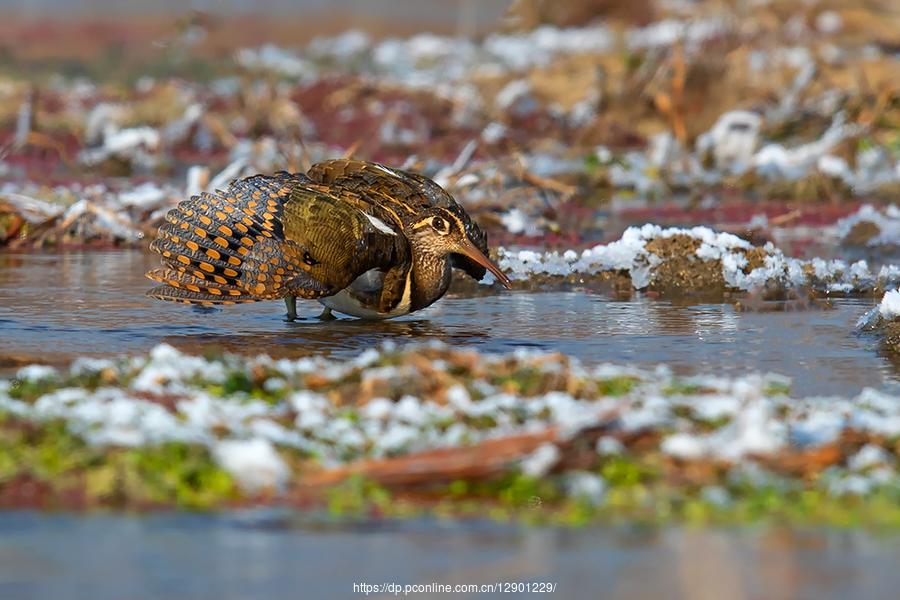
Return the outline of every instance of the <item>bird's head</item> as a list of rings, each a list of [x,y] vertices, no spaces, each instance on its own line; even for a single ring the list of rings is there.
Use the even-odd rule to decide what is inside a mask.
[[[449,207],[433,207],[421,213],[406,231],[414,252],[437,259],[450,259],[455,267],[463,269],[476,280],[482,279],[486,271],[490,271],[507,290],[511,287],[509,279],[487,256],[487,246],[486,237],[463,210],[454,211]]]

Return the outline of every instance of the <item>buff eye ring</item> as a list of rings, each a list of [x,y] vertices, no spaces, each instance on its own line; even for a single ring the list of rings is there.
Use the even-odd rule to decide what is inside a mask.
[[[449,232],[449,226],[447,222],[443,218],[439,217],[434,217],[431,222],[432,227],[441,235],[447,235]]]

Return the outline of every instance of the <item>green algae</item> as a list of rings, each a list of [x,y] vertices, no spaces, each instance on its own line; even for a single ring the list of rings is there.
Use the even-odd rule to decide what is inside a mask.
[[[180,443],[172,443],[136,448],[107,448],[89,445],[68,430],[64,423],[57,421],[31,422],[0,414],[0,504],[11,495],[22,496],[15,491],[24,484],[37,485],[36,492],[23,500],[37,508],[66,508],[73,503],[86,508],[144,508],[168,506],[193,509],[210,509],[222,506],[238,497],[236,486],[230,475],[218,467],[205,447]]]
[[[15,399],[27,402],[32,402],[41,396],[62,387],[56,379],[47,378],[38,380],[13,381],[8,392],[9,396]]]
[[[900,528],[900,490],[888,485],[875,486],[867,496],[837,495],[828,486],[833,473],[812,473],[801,479],[766,474],[763,485],[734,477],[740,466],[683,464],[658,452],[659,437],[649,437],[650,445],[628,443],[626,453],[604,457],[598,453],[577,468],[599,477],[605,487],[602,497],[572,497],[567,472],[532,478],[510,466],[504,475],[487,480],[462,480],[389,490],[359,475],[319,492],[316,501],[337,518],[356,518],[374,515],[402,518],[430,515],[440,518],[481,518],[537,524],[576,527],[602,523],[683,523],[703,525],[764,522]],[[136,448],[99,447],[87,444],[61,421],[28,421],[9,414],[0,417],[0,506],[149,509],[163,507],[215,510],[254,500],[236,488],[234,480],[215,463],[207,447],[199,444],[172,443]],[[413,380],[431,372],[428,365],[415,361],[441,359],[447,368],[437,370],[441,387],[463,385],[476,401],[485,384],[531,396],[564,390],[576,398],[618,397],[640,391],[644,379],[630,375],[596,377],[574,374],[561,363],[507,361],[485,371],[472,362],[430,349],[415,356],[391,351],[373,364],[399,367],[396,379]],[[295,416],[286,400],[288,393],[312,387],[336,404],[332,417],[355,425],[361,422],[360,404],[354,400],[366,367],[353,368],[328,381],[317,374],[285,374],[266,364],[245,364],[229,355],[210,356],[217,375],[213,383],[199,374],[183,382],[217,397],[241,402],[260,400],[285,408],[285,414],[272,419],[290,428]],[[68,386],[94,390],[103,386],[126,387],[146,363],[125,361],[93,370],[84,368],[37,379],[11,382],[4,391],[12,399],[32,403],[43,395]],[[285,495],[273,495],[268,501],[290,504],[309,467],[322,468],[319,455],[286,447],[277,448],[296,482]],[[705,419],[686,400],[671,402],[671,415],[691,422],[697,431],[713,431],[727,425],[731,418]],[[460,421],[473,430],[492,430],[501,422],[492,414],[444,417],[436,426],[443,431]],[[674,396],[694,397],[712,391],[689,379],[664,378],[662,392]],[[370,458],[368,446],[333,457],[343,462]],[[765,381],[765,394],[781,395],[790,391],[787,382]],[[521,426],[529,415],[520,407],[504,414],[510,423]],[[172,411],[179,394],[156,398]],[[385,456],[403,456],[409,448],[397,448]]]
[[[345,481],[326,490],[325,495],[326,506],[331,515],[341,517],[356,517],[365,516],[373,513],[373,509],[382,514],[388,514],[392,516],[401,516],[405,513],[393,501],[391,494],[386,490],[370,480],[358,475],[353,475]]]
[[[827,481],[814,478],[810,481],[774,479],[771,483],[755,486],[745,481],[712,483],[721,493],[717,495],[705,492],[711,487],[692,484],[675,485],[665,478],[661,469],[642,456],[614,456],[606,459],[593,473],[602,477],[606,485],[602,499],[572,496],[565,492],[565,475],[534,478],[514,471],[494,480],[456,480],[444,485],[430,486],[422,502],[412,503],[404,500],[407,492],[385,489],[357,474],[327,492],[329,512],[336,518],[358,517],[365,514],[389,518],[433,516],[442,519],[486,519],[501,523],[517,522],[530,526],[584,527],[598,525],[687,525],[694,526],[773,525],[857,527],[879,529],[900,527],[900,487],[885,486],[874,489],[867,495],[835,495],[826,488]]]
[[[598,391],[600,395],[617,397],[626,395],[634,389],[639,382],[636,378],[628,376],[617,376],[598,380],[597,385]]]
[[[888,488],[877,490],[866,496],[834,496],[822,489],[794,489],[787,491],[770,488],[761,488],[731,497],[725,505],[703,498],[700,490],[664,485],[646,485],[626,477],[621,485],[610,485],[600,503],[588,498],[565,496],[560,482],[549,479],[536,480],[517,474],[495,482],[474,482],[454,481],[429,500],[416,503],[403,500],[403,495],[394,493],[358,476],[327,492],[329,514],[336,518],[356,518],[366,515],[376,515],[380,518],[402,518],[430,516],[443,519],[487,519],[502,523],[516,522],[530,526],[583,527],[601,525],[686,525],[697,526],[772,525],[854,527],[879,529],[900,527],[900,491]]]
[[[426,501],[410,501],[403,490],[389,490],[358,474],[323,491],[324,506],[334,518],[389,517],[485,518],[500,522],[571,527],[618,523],[677,524],[712,526],[755,523],[878,528],[900,528],[900,489],[890,486],[877,488],[865,496],[848,495],[836,496],[828,491],[820,477],[810,481],[780,480],[774,484],[755,487],[743,481],[735,483],[720,481],[726,500],[717,502],[705,497],[700,484],[673,485],[648,456],[611,456],[592,472],[601,477],[607,486],[601,501],[569,496],[565,493],[564,475],[535,478],[514,471],[494,480],[457,480],[442,486],[430,486]],[[38,508],[72,508],[72,504],[86,509],[109,508],[141,510],[164,507],[198,510],[223,509],[243,499],[231,476],[217,467],[205,446],[176,443],[136,448],[105,448],[87,445],[58,421],[36,423],[7,416],[0,417],[0,502],[3,506],[17,488],[27,484],[38,487],[29,505]],[[295,473],[308,456],[293,462]]]

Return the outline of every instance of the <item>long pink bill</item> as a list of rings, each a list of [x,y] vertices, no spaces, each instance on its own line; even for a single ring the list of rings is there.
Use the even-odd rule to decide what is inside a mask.
[[[495,276],[506,289],[511,289],[511,283],[507,276],[469,240],[465,238],[458,245],[457,252],[468,257],[484,267]]]

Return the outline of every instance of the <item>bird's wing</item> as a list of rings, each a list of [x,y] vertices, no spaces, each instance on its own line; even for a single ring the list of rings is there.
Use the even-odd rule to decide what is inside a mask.
[[[224,191],[206,192],[180,203],[166,214],[166,222],[159,229],[150,249],[162,255],[163,268],[148,272],[146,277],[163,284],[147,292],[149,296],[164,300],[206,304],[231,304],[284,297],[289,294],[284,289],[284,281],[305,275],[303,269],[284,252],[284,237],[280,222],[286,199],[297,184],[312,183],[305,175],[280,172],[273,176],[260,175],[232,182]],[[320,297],[328,291],[318,284],[319,289],[306,297]],[[310,279],[311,288],[318,283]]]
[[[352,202],[364,209],[401,224],[428,208],[439,205],[437,201],[445,196],[454,202],[444,190],[427,178],[374,163],[349,159],[331,159],[314,164],[307,173],[308,177],[315,182],[339,190]]]
[[[353,200],[321,187],[300,185],[295,187],[284,209],[282,224],[288,252],[297,257],[308,275],[335,293],[346,287],[362,274],[374,269],[385,271],[409,259],[408,241],[399,229],[366,212]]]
[[[274,176],[256,176],[231,183],[226,190],[212,194],[204,193],[180,204],[166,215],[166,219],[150,249],[161,254],[164,268],[152,271],[146,276],[162,284],[148,292],[151,297],[189,303],[228,304],[280,298],[292,295],[307,298],[319,298],[335,294],[361,274],[373,268],[390,268],[392,262],[409,256],[405,237],[382,231],[357,208],[335,196],[303,175],[279,173]]]

